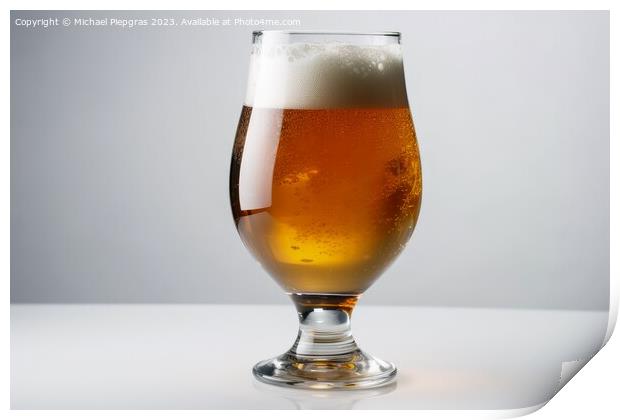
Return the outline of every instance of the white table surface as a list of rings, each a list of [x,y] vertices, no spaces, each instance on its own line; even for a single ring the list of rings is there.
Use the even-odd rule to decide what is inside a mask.
[[[362,302],[354,312],[353,330],[360,347],[371,354],[396,363],[399,370],[396,383],[388,387],[365,391],[316,391],[294,390],[261,384],[254,380],[250,370],[255,362],[285,352],[296,337],[297,318],[292,305],[15,305],[11,306],[11,407],[17,409],[345,409],[489,410],[491,417],[525,414],[544,404],[600,349],[607,326],[608,313],[603,311],[573,311],[365,306]]]

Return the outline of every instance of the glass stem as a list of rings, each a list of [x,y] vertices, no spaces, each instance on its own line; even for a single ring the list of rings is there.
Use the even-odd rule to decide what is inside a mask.
[[[293,295],[293,299],[297,307],[299,319],[299,330],[295,345],[288,351],[296,356],[317,359],[326,358],[331,359],[339,355],[349,355],[359,350],[352,335],[350,319],[352,310],[357,300],[357,296],[325,296]]]

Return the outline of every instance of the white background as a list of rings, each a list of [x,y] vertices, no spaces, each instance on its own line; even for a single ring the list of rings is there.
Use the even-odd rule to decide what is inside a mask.
[[[39,29],[12,26],[11,238],[12,302],[137,302],[286,303],[286,297],[247,252],[234,229],[228,197],[228,175],[232,144],[245,91],[252,30],[260,27],[144,27],[131,29],[71,26]],[[609,268],[609,15],[605,12],[177,12],[13,12],[12,18],[86,17],[149,18],[299,18],[304,29],[402,30],[406,79],[421,151],[424,186],[421,214],[412,239],[396,262],[364,296],[363,304],[579,309],[607,309]]]

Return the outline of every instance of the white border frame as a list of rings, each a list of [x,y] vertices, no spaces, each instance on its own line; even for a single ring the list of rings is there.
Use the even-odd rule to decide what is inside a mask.
[[[196,0],[180,0],[174,1],[152,0],[148,2],[115,0],[82,2],[69,0],[51,2],[42,0],[22,1],[9,0],[5,2],[7,15],[13,10],[257,10],[260,3],[261,10],[377,10],[380,4],[382,10],[610,10],[610,125],[610,216],[610,313],[605,343],[610,339],[616,323],[618,312],[618,263],[613,257],[618,255],[618,220],[613,215],[619,214],[618,197],[618,82],[618,54],[614,47],[618,47],[617,3],[609,0],[577,1],[573,0],[559,1],[546,0],[498,1],[481,0],[464,2],[456,1],[428,1],[385,0],[371,2],[367,0],[347,1],[333,0],[320,5],[317,1],[263,0],[259,2],[248,0],[231,0],[208,3]],[[618,339],[613,339],[593,361],[588,363],[575,380],[550,401],[549,407],[532,415],[544,418],[581,419],[586,415],[596,419],[620,419],[620,405],[617,401],[618,380],[620,371]],[[1,243],[0,269],[5,281],[1,291],[6,303],[10,298],[10,66],[2,66],[2,110],[1,119],[4,136],[0,151],[0,185],[4,205],[0,206],[1,232],[4,239]],[[42,411],[8,411],[11,417],[71,419],[77,417],[122,419],[129,418],[196,418],[205,419],[204,411],[148,411],[144,410],[122,411]],[[6,373],[0,386],[5,398],[5,409],[9,410],[10,364],[8,340],[10,331],[9,304],[2,313],[2,336],[6,342],[0,349]],[[409,418],[413,415],[423,418],[454,417],[455,413],[381,410],[377,411],[357,411],[354,415],[362,417],[381,415],[393,418]],[[5,36],[1,46],[3,57],[10,58],[10,20],[6,16],[1,22]],[[291,415],[285,411],[253,411],[252,417],[286,418]],[[244,411],[217,411],[217,417],[230,418],[249,415]],[[458,418],[477,418],[486,417],[483,412],[462,411]],[[303,418],[315,417],[315,413],[308,411],[294,414]],[[321,412],[322,416],[330,414],[334,416],[338,413]]]

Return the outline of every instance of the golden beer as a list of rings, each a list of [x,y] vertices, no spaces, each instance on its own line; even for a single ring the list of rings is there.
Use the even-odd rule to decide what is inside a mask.
[[[399,253],[413,231],[419,211],[422,185],[419,153],[409,108],[275,109],[245,107],[242,111],[233,153],[230,190],[235,221],[241,237],[254,256],[288,293],[356,295],[365,291]],[[253,120],[261,121],[259,136],[274,136],[270,139],[259,139],[262,144],[276,146],[271,182],[271,204],[261,208],[242,207],[239,187],[241,162],[246,139],[257,139],[250,131]],[[265,130],[263,124],[270,124],[273,130]]]

